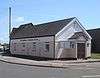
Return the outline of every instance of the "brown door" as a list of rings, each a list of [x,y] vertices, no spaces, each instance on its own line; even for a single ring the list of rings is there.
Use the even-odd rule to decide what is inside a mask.
[[[82,59],[83,58],[84,60],[85,56],[85,43],[77,43],[77,57],[78,59]]]

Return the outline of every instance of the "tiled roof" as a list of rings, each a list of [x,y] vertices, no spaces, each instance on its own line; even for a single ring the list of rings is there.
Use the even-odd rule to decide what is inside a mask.
[[[10,36],[11,39],[22,38],[38,37],[45,36],[54,36],[56,34],[70,22],[76,17],[72,17],[74,18],[70,18],[56,21],[52,22],[45,23],[36,25],[34,25],[31,23],[26,24],[18,26],[20,27],[18,28],[13,28],[13,29]]]
[[[82,32],[77,32],[70,38],[68,39],[76,39],[82,36],[86,38],[84,39],[88,39],[87,35],[86,35]]]

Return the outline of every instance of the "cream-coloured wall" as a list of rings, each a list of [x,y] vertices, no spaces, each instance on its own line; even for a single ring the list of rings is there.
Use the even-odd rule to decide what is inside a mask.
[[[61,54],[60,57],[61,58],[77,58],[76,55],[76,49],[74,48],[70,48],[68,49],[63,49]]]
[[[75,25],[73,23],[71,24],[67,27],[66,27],[64,31],[63,31],[57,35],[55,37],[55,41],[67,41],[69,37],[70,38],[73,34],[74,36],[75,30],[73,26]]]
[[[61,49],[57,47],[60,45],[57,42],[65,41],[65,42],[68,42],[66,44],[67,45],[67,48],[68,50],[70,49],[70,43],[69,40],[68,40],[70,37],[75,34],[75,32],[79,32],[83,30],[80,28],[80,26],[75,22],[72,23],[68,26],[65,27],[65,30],[62,31],[63,31],[56,35],[55,37],[55,41],[56,43],[55,43],[55,55],[57,59],[59,52],[61,52]],[[74,51],[73,56],[75,54],[75,58],[77,55],[76,55],[76,50]],[[64,53],[62,55],[63,55]],[[66,58],[68,58],[66,57]],[[63,51],[62,51],[63,52]],[[74,57],[73,58],[74,58]]]
[[[54,37],[52,36],[50,37],[46,37],[32,38],[18,39],[11,40],[10,50],[12,54],[28,55],[35,56],[43,57],[54,58]],[[47,45],[45,44],[49,44],[49,51],[47,51],[45,46]],[[23,43],[25,45],[23,48]]]
[[[76,21],[75,21],[70,24],[68,25],[70,26],[65,26],[64,29],[63,29],[55,35],[55,46],[54,43],[54,38],[53,36],[49,37],[43,37],[33,38],[17,39],[11,40],[11,42],[10,49],[12,54],[17,54],[26,55],[37,56],[44,57],[55,58],[53,57],[57,58],[59,57],[60,58],[68,58],[70,57],[75,58],[77,56],[77,52],[75,51],[78,51],[74,48],[70,48],[69,40],[68,39],[73,35],[74,35],[75,32],[80,32],[80,31],[84,32],[84,31]],[[59,43],[57,42],[61,42],[63,41],[68,42],[67,44],[66,42],[67,48],[63,48],[63,50],[60,46],[59,48]],[[46,43],[44,42],[49,42],[50,47],[49,52],[46,51],[45,46]],[[87,48],[86,49],[86,56],[90,56],[91,55],[90,48],[91,47]],[[34,42],[36,42],[35,47],[36,51],[34,51],[33,41]],[[25,47],[24,48],[22,43],[25,43]],[[16,52],[14,49],[16,46]],[[79,38],[82,39],[84,38]],[[14,44],[15,43],[17,44]]]
[[[91,40],[89,40],[86,42],[86,57],[91,57]],[[89,46],[87,46],[88,42],[89,44]]]
[[[70,45],[70,41],[64,41],[62,42],[56,42],[55,45],[56,46],[55,49],[56,55],[55,53],[55,58],[77,58],[77,53],[76,50],[77,52],[76,48],[76,44],[73,40],[74,47],[72,48]],[[72,41],[71,40],[71,42],[72,42]]]
[[[73,34],[74,36],[74,33],[79,32],[84,32],[84,31],[76,21],[72,23],[68,26],[65,26],[63,31],[62,32],[60,31],[58,32],[59,34],[56,34],[55,39],[55,41],[67,41],[69,37],[70,38]],[[60,32],[61,33],[59,33],[59,32]]]
[[[90,37],[87,35],[86,30],[83,29],[83,27],[81,27],[77,21],[72,22],[70,25],[65,27],[64,30],[59,32],[59,34],[56,34],[56,36],[55,36],[55,41],[56,43],[55,43],[55,56],[56,56],[56,59],[59,56],[60,57],[61,53],[63,58],[63,57],[64,54],[64,58],[66,56],[67,49],[66,52],[65,51],[63,51],[63,49],[57,47],[59,47],[59,44],[57,42],[62,42],[62,41],[66,41],[67,42],[69,41],[69,39],[72,35],[74,35],[76,32],[84,32],[85,35],[87,35],[90,40],[91,41]],[[66,43],[69,46],[69,48],[67,48],[68,50],[70,51],[71,54],[73,54],[72,56],[73,56],[73,59],[75,57],[77,58],[77,47],[75,51],[71,51],[71,50],[69,50],[70,49],[69,43]],[[91,46],[88,47],[86,47],[86,53],[85,53],[86,54],[86,57],[91,56]],[[85,42],[86,40],[82,35],[81,37],[75,40],[72,40],[72,41],[75,41],[77,43],[77,42]],[[65,52],[65,55],[64,52]],[[72,49],[72,48],[71,48]],[[72,53],[71,53],[72,52]],[[67,57],[66,58],[67,58]]]

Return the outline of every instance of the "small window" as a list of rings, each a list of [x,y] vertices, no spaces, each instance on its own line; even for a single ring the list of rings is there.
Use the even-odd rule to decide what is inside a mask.
[[[59,42],[59,48],[65,48],[65,43],[63,42]]]
[[[37,46],[36,45],[36,42],[33,42],[33,47]]]
[[[26,40],[19,40],[22,41],[28,41]]]
[[[33,39],[28,39],[28,41],[33,41]]]
[[[24,49],[21,51],[26,51]]]
[[[89,47],[89,43],[87,43],[87,47]]]
[[[50,42],[46,42],[44,43],[48,43]]]
[[[36,51],[36,42],[33,42],[33,50],[31,51]]]
[[[74,48],[75,47],[74,42],[70,42],[70,48]]]
[[[47,52],[49,52],[49,44],[46,44],[45,47]]]
[[[36,50],[36,45],[33,45],[33,50]]]
[[[23,47],[25,47],[25,43],[21,43]]]
[[[36,44],[36,42],[33,42],[33,44]]]
[[[33,47],[37,46],[33,44]]]
[[[33,40],[37,40],[39,39],[35,39]]]
[[[16,51],[16,47],[14,47],[14,51]]]
[[[23,44],[23,47],[25,47],[25,44]]]

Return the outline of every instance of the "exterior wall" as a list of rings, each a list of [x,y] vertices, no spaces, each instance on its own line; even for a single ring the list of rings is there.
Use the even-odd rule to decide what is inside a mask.
[[[60,57],[61,58],[76,58],[76,49],[74,48],[71,48],[67,49],[63,49],[62,53]]]
[[[65,29],[61,32],[60,33],[58,32],[60,34],[56,34],[55,39],[57,41],[65,41],[69,39],[67,38],[69,38],[73,35],[74,35],[75,32],[85,32],[83,30],[77,22],[76,21],[72,23],[68,26],[65,26]]]
[[[91,52],[96,53],[100,53],[100,28],[95,29],[87,30],[87,32],[91,35],[92,39],[91,44]]]
[[[79,38],[75,40],[76,44],[77,47],[77,43],[85,43],[85,58],[90,57],[91,57],[91,40],[87,40],[83,37],[79,37]],[[88,43],[89,45],[90,46],[87,45]],[[77,48],[76,47],[76,49],[77,49]],[[77,52],[77,51],[76,50],[76,52]]]
[[[52,36],[50,37],[44,37],[32,38],[18,39],[11,40],[10,50],[12,54],[27,55],[34,56],[45,57],[50,58],[54,58],[54,37]],[[47,48],[46,46],[47,44]],[[47,49],[48,48],[50,49]]]
[[[37,56],[41,57],[54,58],[77,58],[77,46],[76,48],[77,44],[76,46],[77,41],[74,41],[74,48],[70,48],[72,47],[70,46],[73,41],[69,41],[69,38],[73,35],[74,35],[75,32],[80,32],[80,31],[84,32],[84,31],[76,21],[75,21],[68,26],[64,27],[64,30],[62,29],[59,34],[56,34],[54,39],[54,36],[48,37],[43,37],[33,38],[17,39],[11,40],[11,46],[10,44],[11,53],[14,54],[26,55]],[[90,47],[86,47],[86,57],[90,56],[90,54],[91,56]],[[46,44],[48,45],[49,43],[49,52],[46,48]],[[83,41],[85,41],[81,39],[83,38],[80,37],[79,40]],[[55,42],[54,40],[55,38]]]
[[[91,57],[91,40],[90,39],[86,40],[85,38],[81,37],[75,41],[77,42],[75,43],[85,43],[85,58],[90,57]]]
[[[55,41],[56,43],[55,43],[55,55],[57,59],[59,57],[60,58],[59,56],[61,55],[62,58],[65,58],[65,54],[66,54],[66,58],[70,58],[71,57],[71,58],[77,58],[77,50],[76,49],[70,48],[70,41],[68,40],[71,36],[74,35],[75,32],[79,32],[83,30],[80,27],[77,22],[74,22],[70,24],[69,26],[66,26],[65,30],[55,36]],[[62,41],[68,42],[66,44],[67,47],[63,48],[62,50],[61,48],[58,48],[59,44],[57,42],[61,42]],[[74,43],[75,47],[77,46]],[[68,55],[67,53],[69,53]],[[69,52],[69,51],[71,51]],[[64,53],[64,52],[66,52]],[[63,44],[62,44],[63,45]],[[61,54],[62,53],[62,54]],[[59,55],[60,54],[60,55]],[[70,56],[69,56],[70,55]]]
[[[73,23],[68,27],[66,27],[64,31],[63,31],[58,35],[55,36],[55,40],[58,41],[67,41],[69,37],[70,38],[73,34],[74,36],[75,30],[73,27],[74,27],[74,23]]]
[[[86,43],[86,57],[91,57],[91,40],[88,40]]]
[[[91,57],[91,40],[89,39],[90,40],[85,40],[85,38],[81,37],[79,39],[75,40],[76,44],[77,47],[77,43],[85,43],[85,58],[90,57]],[[77,49],[77,48],[76,47],[76,49]],[[76,52],[77,52],[77,51],[76,50]]]
[[[81,37],[77,39],[79,40],[74,40],[75,44],[74,42],[75,48],[71,48],[70,45],[70,43],[69,38],[73,35],[74,35],[75,32],[84,32],[85,34],[86,30],[85,32],[83,28],[82,30],[82,26],[81,28],[80,25],[76,22],[78,21],[74,21],[74,22],[70,24],[70,25],[65,27],[63,31],[60,31],[60,33],[58,32],[60,34],[56,34],[55,39],[55,54],[56,58],[66,58],[64,57],[69,58],[77,58],[77,49],[76,45],[77,47],[77,42],[84,42],[85,41],[86,42],[85,38]],[[85,52],[86,56],[86,57],[91,56],[91,49],[90,51],[91,46],[87,47],[86,48],[86,54]],[[60,47],[59,49],[59,43],[57,42],[63,42],[61,41],[69,42],[67,43],[66,44],[67,47],[62,47],[64,48]],[[66,45],[64,44],[62,43],[62,45]],[[88,36],[87,33],[86,35]],[[90,40],[91,42],[91,39]]]
[[[73,41],[62,41],[60,42],[56,42],[55,46],[55,50],[56,54],[55,53],[55,58],[77,58],[76,45],[77,44]],[[74,44],[74,46],[70,46],[73,44]]]

